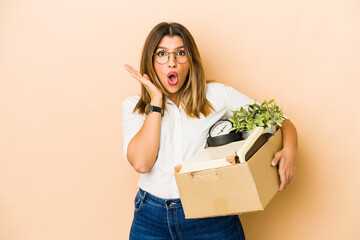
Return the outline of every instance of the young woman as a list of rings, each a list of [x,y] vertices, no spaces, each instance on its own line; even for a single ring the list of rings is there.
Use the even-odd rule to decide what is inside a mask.
[[[255,101],[223,84],[206,82],[199,52],[192,36],[185,27],[177,23],[163,23],[155,26],[146,39],[142,53],[140,72],[129,65],[124,65],[129,74],[142,84],[141,94],[129,97],[123,101],[123,118],[124,154],[127,160],[140,175],[138,184],[140,188],[136,196],[134,217],[130,233],[130,239],[223,239],[246,239],[238,216],[230,216],[200,219],[185,219],[174,176],[174,167],[204,148],[209,129],[216,121],[229,117],[232,111]],[[279,165],[279,173],[281,181],[280,192],[290,183],[294,170],[294,161],[297,148],[297,138],[296,129],[290,121],[285,120],[282,127],[283,139],[283,149],[275,155],[272,165]]]

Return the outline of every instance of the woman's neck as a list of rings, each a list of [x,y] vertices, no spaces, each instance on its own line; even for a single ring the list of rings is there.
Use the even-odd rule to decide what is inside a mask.
[[[171,95],[170,94],[169,99],[179,108],[181,102],[179,97],[178,99],[178,95]]]

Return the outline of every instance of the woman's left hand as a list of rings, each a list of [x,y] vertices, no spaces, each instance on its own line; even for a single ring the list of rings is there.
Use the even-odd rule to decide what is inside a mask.
[[[294,175],[295,165],[295,159],[296,151],[290,149],[284,148],[282,150],[276,153],[271,163],[272,167],[278,165],[278,171],[280,178],[281,183],[280,186],[279,191],[283,190],[288,186],[292,179]]]

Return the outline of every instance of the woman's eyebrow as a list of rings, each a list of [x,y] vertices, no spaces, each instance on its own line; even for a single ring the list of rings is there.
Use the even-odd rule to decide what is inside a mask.
[[[163,49],[168,50],[168,48],[160,46],[158,46],[157,49]],[[176,49],[180,49],[185,47],[183,46],[179,46],[179,47],[174,48]]]

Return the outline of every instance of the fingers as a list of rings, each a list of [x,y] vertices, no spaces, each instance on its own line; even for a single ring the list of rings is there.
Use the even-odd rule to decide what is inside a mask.
[[[134,68],[130,65],[126,64],[124,66],[126,70],[130,73],[137,74],[141,76],[141,74]]]
[[[272,160],[271,165],[274,166],[278,165],[278,171],[280,178],[280,184],[279,191],[283,191],[288,186],[292,179],[294,174],[294,171],[293,160],[287,156],[286,157],[286,152],[280,151],[275,154],[273,159]]]
[[[138,80],[142,80],[141,79],[143,76],[136,70],[131,66],[127,64],[124,65],[125,68],[130,74],[132,76]],[[148,77],[147,78],[148,80]]]
[[[150,79],[149,78],[145,73],[143,77],[137,70],[136,70],[131,66],[127,64],[124,65],[124,66],[126,70],[130,73],[130,75],[139,81],[140,83],[144,84],[148,83],[145,81]],[[145,76],[146,75],[146,78]]]
[[[138,72],[131,66],[127,64],[124,65],[124,66],[126,70],[130,73],[130,75],[134,76],[139,75],[141,76],[139,72]]]
[[[281,158],[281,152],[277,152],[274,156],[274,158],[272,160],[271,164],[272,166],[276,166],[280,160]]]
[[[127,64],[124,65],[124,66],[126,70],[130,73],[130,75],[134,76],[136,78],[140,78],[144,77],[148,80],[150,80],[150,79],[147,74],[140,75],[142,74],[139,72],[131,66]]]
[[[291,181],[294,175],[294,171],[292,167],[290,170],[289,168],[287,172],[286,173],[287,185],[290,184]]]
[[[286,188],[290,183],[292,179],[294,174],[293,174],[292,170],[281,170],[279,169],[280,180],[281,182],[279,189],[279,191],[285,190]]]
[[[148,75],[147,74],[143,74],[143,77],[147,78],[150,82],[150,79]]]
[[[286,188],[287,184],[288,184],[287,179],[285,175],[285,171],[283,169],[279,169],[280,180],[281,182],[279,189],[279,191],[283,191]]]
[[[150,95],[151,99],[159,103],[157,104],[160,105],[161,105],[162,97],[163,96],[162,91],[151,82],[149,76],[146,74],[141,75],[141,73],[131,66],[127,64],[124,65],[124,66],[127,71],[128,71],[130,75],[140,82],[145,88],[146,90]]]

